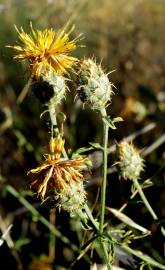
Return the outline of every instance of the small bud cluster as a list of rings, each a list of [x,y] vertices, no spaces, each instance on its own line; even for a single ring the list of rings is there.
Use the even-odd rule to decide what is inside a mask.
[[[127,143],[126,141],[123,141],[117,145],[117,149],[119,160],[117,164],[120,172],[121,178],[122,176],[125,180],[129,179],[132,180],[137,179],[140,177],[140,173],[143,171],[144,165],[144,160],[141,158],[139,153],[132,144]]]

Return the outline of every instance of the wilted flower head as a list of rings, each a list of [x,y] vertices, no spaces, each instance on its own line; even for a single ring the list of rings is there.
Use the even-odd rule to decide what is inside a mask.
[[[78,75],[78,95],[82,102],[85,103],[89,104],[93,110],[100,110],[105,108],[111,100],[111,97],[113,93],[112,88],[113,84],[109,81],[108,76],[109,75],[105,74],[101,67],[101,65],[97,65],[92,59],[84,59],[80,64]]]
[[[134,147],[132,143],[131,144],[125,141],[123,141],[117,145],[117,151],[119,159],[119,160],[117,163],[121,175],[125,180],[129,179],[131,180],[138,179],[140,176],[141,171],[143,171],[144,165],[144,161],[140,155],[138,150]]]
[[[46,29],[42,31],[38,30],[34,30],[31,23],[31,35],[24,32],[23,28],[20,29],[16,28],[17,32],[18,32],[21,43],[20,45],[10,46],[16,50],[17,54],[14,58],[20,60],[28,60],[30,64],[30,68],[32,76],[38,78],[46,75],[51,73],[56,75],[66,73],[68,68],[71,68],[77,59],[75,57],[69,56],[69,53],[76,49],[76,43],[77,39],[69,40],[69,35],[71,31],[67,33],[63,30],[62,30],[57,33],[51,29],[50,30]]]
[[[89,161],[87,157],[80,156],[69,159],[62,158],[61,155],[64,145],[64,141],[61,137],[57,138],[51,138],[49,145],[50,154],[46,155],[46,161],[38,167],[34,169],[30,170],[30,172],[32,175],[32,182],[31,186],[35,189],[42,200],[49,195],[53,195],[58,201],[57,206],[64,209],[70,212],[74,212],[73,210],[83,205],[86,197],[85,192],[83,185],[84,178],[83,171],[88,169]]]

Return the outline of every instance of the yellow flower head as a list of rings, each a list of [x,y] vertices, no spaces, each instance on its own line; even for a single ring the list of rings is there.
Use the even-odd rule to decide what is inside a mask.
[[[69,40],[69,35],[72,30],[67,33],[63,30],[57,33],[51,29],[50,30],[46,29],[42,31],[38,30],[34,30],[31,23],[31,35],[24,32],[22,27],[19,31],[16,27],[17,32],[18,32],[21,43],[20,45],[10,46],[16,50],[18,54],[13,58],[20,60],[28,60],[30,64],[31,74],[38,79],[40,77],[45,76],[50,73],[53,74],[62,74],[67,72],[67,69],[71,68],[73,64],[77,61],[77,58],[69,56],[69,53],[76,49],[76,44],[77,38],[73,40]]]
[[[51,138],[49,145],[50,150],[50,154],[46,155],[46,160],[41,165],[34,169],[30,170],[30,173],[33,175],[32,180],[32,186],[37,192],[41,199],[44,199],[45,195],[48,195],[50,191],[55,191],[56,194],[64,194],[73,187],[74,183],[80,183],[84,180],[83,171],[87,169],[89,161],[88,158],[80,156],[75,158],[69,159],[65,159],[61,157],[61,153],[63,149],[64,144],[64,140],[61,138]]]

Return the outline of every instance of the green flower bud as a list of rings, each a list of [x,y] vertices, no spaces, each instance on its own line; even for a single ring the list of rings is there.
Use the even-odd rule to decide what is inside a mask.
[[[125,140],[117,145],[117,150],[119,158],[119,161],[117,162],[119,170],[121,175],[125,180],[129,179],[131,180],[138,179],[140,176],[141,171],[143,171],[144,165],[144,161],[140,156],[139,152],[133,145],[128,143]]]
[[[113,93],[112,88],[112,83],[108,80],[108,75],[104,73],[100,65],[97,65],[93,60],[89,59],[85,59],[81,62],[80,66],[80,70],[78,73],[78,95],[82,102],[85,103],[89,104],[93,110],[100,110],[106,107],[111,100],[111,97]]]
[[[83,182],[78,182],[72,181],[67,189],[61,193],[56,195],[55,198],[56,199],[58,203],[55,205],[60,209],[62,209],[70,213],[71,216],[78,216],[83,219],[86,218],[86,214],[84,213],[83,212],[83,207],[86,201],[86,193],[84,189]]]

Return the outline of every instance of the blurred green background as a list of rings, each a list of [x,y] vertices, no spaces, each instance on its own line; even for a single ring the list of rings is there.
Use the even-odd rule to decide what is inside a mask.
[[[164,33],[165,19],[165,0],[93,0],[89,1],[83,0],[62,0],[58,1],[48,0],[35,1],[29,0],[21,1],[17,0],[5,1],[0,1],[0,152],[1,198],[0,212],[3,222],[7,225],[13,223],[11,235],[19,259],[17,260],[6,243],[0,247],[0,257],[2,262],[6,263],[6,269],[21,269],[40,269],[66,269],[75,256],[69,247],[64,246],[61,241],[57,240],[56,260],[52,268],[37,266],[33,268],[29,265],[33,258],[48,253],[48,231],[42,226],[34,221],[23,206],[3,189],[4,183],[11,185],[18,190],[29,190],[29,178],[26,174],[28,170],[36,166],[42,159],[42,154],[46,152],[50,133],[50,124],[47,115],[40,119],[40,114],[45,110],[30,90],[28,95],[22,103],[18,105],[17,98],[28,80],[28,72],[26,66],[13,60],[13,50],[4,46],[17,43],[17,33],[14,26],[21,27],[26,31],[30,32],[29,22],[33,22],[33,27],[38,29],[51,28],[58,31],[69,19],[70,25],[75,24],[76,28],[72,35],[76,36],[81,32],[83,37],[80,43],[85,46],[77,48],[75,55],[80,58],[87,57],[94,57],[99,64],[101,62],[106,72],[115,70],[108,76],[116,87],[112,102],[107,111],[113,117],[122,116],[125,121],[119,125],[117,130],[111,131],[109,145],[153,123],[153,129],[137,137],[134,144],[144,150],[151,146],[146,157],[146,166],[143,179],[152,178],[154,186],[146,190],[146,194],[162,223],[165,215],[165,198],[164,179],[165,149],[164,145],[165,139],[165,37]],[[68,116],[65,125],[65,134],[67,147],[75,150],[79,147],[87,146],[89,142],[100,142],[102,129],[100,117],[97,113],[83,108],[79,101],[74,102],[75,89],[71,89],[63,103],[58,110],[63,112]],[[138,198],[132,200],[125,212],[136,221],[154,233],[146,239],[136,241],[135,246],[163,263],[163,241],[161,240],[159,224],[152,221],[143,204],[137,204]],[[117,173],[111,173],[108,178],[107,199],[107,206],[119,208],[130,196],[130,183],[119,181]],[[94,203],[98,188],[100,184],[100,159],[98,155],[91,154],[94,164],[93,177],[86,187],[90,204]],[[57,215],[57,227],[74,242],[78,242],[77,234],[72,231],[70,223],[67,228],[63,224],[70,222],[66,215],[61,213]],[[43,207],[35,197],[28,196],[27,191],[27,198],[32,204],[37,205],[39,212],[49,219],[49,207]],[[82,258],[73,269],[89,269],[89,265]],[[109,169],[115,160],[115,154],[109,157]],[[116,221],[112,219],[111,225],[115,225]],[[4,256],[8,256],[8,261],[4,260]],[[107,219],[111,218],[110,214],[107,214]],[[155,149],[152,144],[156,143]],[[96,260],[100,261],[96,255]]]

